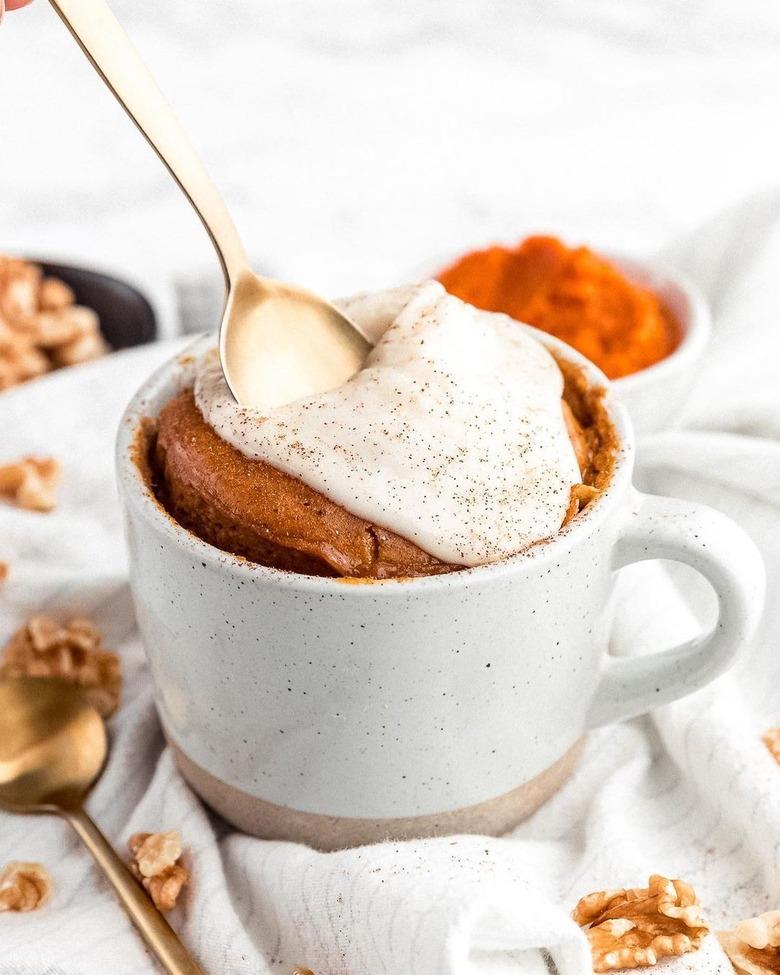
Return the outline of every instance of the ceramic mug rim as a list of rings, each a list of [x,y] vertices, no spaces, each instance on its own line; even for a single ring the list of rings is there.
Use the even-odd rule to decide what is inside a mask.
[[[158,537],[200,561],[237,576],[293,590],[371,596],[382,590],[382,595],[408,596],[495,580],[523,571],[536,572],[574,548],[598,529],[619,505],[633,472],[634,448],[633,428],[626,408],[614,391],[614,386],[594,364],[564,342],[531,326],[519,323],[549,349],[582,370],[591,388],[604,388],[604,403],[618,440],[614,464],[609,483],[586,509],[550,538],[514,555],[496,562],[431,576],[384,579],[347,579],[298,573],[261,565],[211,545],[177,522],[161,505],[151,490],[136,460],[136,438],[142,423],[159,409],[158,398],[172,385],[173,371],[187,358],[189,347],[178,353],[152,373],[133,396],[121,419],[116,446],[116,466],[119,489],[123,499]],[[204,340],[202,335],[193,344]]]

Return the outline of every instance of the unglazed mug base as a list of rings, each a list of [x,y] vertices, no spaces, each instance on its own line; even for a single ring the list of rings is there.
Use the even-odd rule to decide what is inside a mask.
[[[537,810],[558,791],[573,772],[584,746],[585,738],[579,739],[559,760],[529,781],[505,794],[478,804],[442,813],[399,818],[376,819],[329,816],[300,811],[255,797],[222,781],[192,760],[165,735],[180,772],[196,792],[222,817],[243,832],[265,839],[303,843],[324,852],[388,841],[397,841],[465,833],[498,836],[506,833]]]

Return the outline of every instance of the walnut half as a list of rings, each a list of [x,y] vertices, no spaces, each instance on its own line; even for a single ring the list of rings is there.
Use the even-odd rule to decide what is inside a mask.
[[[129,840],[128,847],[133,858],[131,869],[147,891],[158,910],[166,912],[174,907],[182,888],[189,882],[189,872],[177,862],[183,853],[178,829],[163,833],[136,833]]]
[[[620,969],[655,965],[660,958],[680,955],[698,949],[709,928],[701,918],[697,899],[692,887],[680,880],[671,880],[659,875],[651,875],[647,888],[623,889],[593,893],[581,898],[571,916],[585,931],[591,946],[594,972],[600,973]]]
[[[75,683],[83,688],[87,699],[105,718],[117,711],[121,693],[121,675],[119,659],[115,653],[103,648],[101,635],[90,621],[76,618],[63,625],[48,617],[43,615],[30,618],[10,639],[5,648],[0,667],[0,677],[51,677]]]
[[[10,497],[19,507],[29,510],[47,512],[55,508],[57,489],[60,478],[60,465],[56,459],[48,457],[26,457],[19,461],[6,465],[0,466],[0,493]]]
[[[725,951],[739,975],[780,975],[780,911],[772,911],[738,923],[733,931],[719,932],[718,937]]]
[[[50,896],[53,885],[47,870],[39,863],[11,861],[0,872],[0,912],[10,911],[23,912],[32,911],[43,905]]]

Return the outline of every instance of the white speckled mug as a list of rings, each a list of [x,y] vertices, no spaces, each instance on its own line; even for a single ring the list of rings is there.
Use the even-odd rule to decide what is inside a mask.
[[[186,358],[167,364],[144,385],[128,408],[118,439],[118,472],[126,518],[132,585],[139,624],[150,661],[162,723],[182,773],[210,805],[247,832],[331,848],[383,839],[460,831],[501,833],[539,806],[569,774],[587,729],[642,713],[703,686],[728,668],[752,633],[761,610],[764,572],[756,547],[732,521],[707,507],[640,494],[632,487],[633,441],[625,412],[608,392],[607,403],[621,445],[610,487],[551,541],[500,563],[428,578],[362,583],[299,575],[254,565],[212,547],[175,523],[158,504],[134,460],[134,438],[139,425],[193,378]],[[607,651],[613,573],[619,566],[656,557],[691,564],[710,581],[719,599],[719,619],[712,633],[690,643],[637,659],[609,658]],[[607,383],[602,374],[566,346],[536,332],[545,344],[581,366],[596,387]]]

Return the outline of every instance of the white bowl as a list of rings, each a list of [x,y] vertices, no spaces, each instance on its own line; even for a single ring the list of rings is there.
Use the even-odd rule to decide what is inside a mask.
[[[671,354],[653,365],[630,375],[612,381],[613,388],[628,409],[637,435],[647,434],[673,426],[692,385],[697,366],[710,339],[712,327],[710,309],[704,296],[696,285],[678,272],[658,263],[640,261],[620,255],[610,254],[608,259],[621,269],[631,281],[650,289],[659,297],[677,321],[682,333],[679,344]]]
[[[697,365],[711,336],[711,314],[706,299],[697,286],[677,271],[660,263],[641,260],[607,251],[605,258],[620,269],[632,282],[648,288],[657,294],[676,320],[682,332],[680,343],[672,353],[654,365],[627,376],[611,381],[614,389],[628,409],[636,434],[640,436],[673,426],[692,384]],[[452,264],[461,254],[449,254],[434,266],[429,264],[410,275],[411,279],[435,278],[438,272]]]

